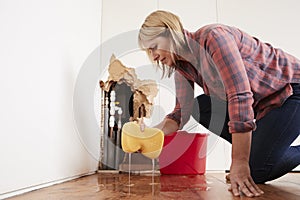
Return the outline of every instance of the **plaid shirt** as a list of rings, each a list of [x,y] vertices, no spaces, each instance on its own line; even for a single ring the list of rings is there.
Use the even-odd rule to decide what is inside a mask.
[[[189,61],[179,61],[175,71],[176,99],[176,105],[174,110],[167,117],[176,121],[181,128],[189,119],[193,105],[192,101],[194,97],[194,82],[202,87],[205,94],[215,96],[227,101],[228,105],[229,121],[229,133],[245,132],[255,130],[256,127],[254,118],[260,119],[264,116],[272,109],[276,107],[280,107],[284,102],[293,92],[290,83],[300,83],[300,60],[285,52],[259,40],[236,28],[218,24],[204,26],[194,33],[185,31],[185,35],[194,58],[185,59]]]

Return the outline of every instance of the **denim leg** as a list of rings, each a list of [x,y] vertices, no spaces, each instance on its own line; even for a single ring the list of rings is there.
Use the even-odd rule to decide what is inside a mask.
[[[276,164],[272,170],[269,177],[270,180],[273,180],[282,176],[286,174],[296,167],[300,164],[300,145],[296,146],[290,146],[278,163],[276,163]]]
[[[203,95],[200,95],[194,99],[194,105],[192,113],[193,118],[197,121],[202,125],[213,133],[221,137],[230,143],[231,143],[232,139],[230,132],[229,134],[229,129],[228,125],[229,117],[227,109],[227,102],[202,94]]]
[[[299,146],[295,147],[290,146],[300,133],[300,95],[296,94],[287,99],[285,103],[282,106],[271,111],[264,117],[256,122],[257,128],[252,135],[252,141],[250,159],[250,164],[252,177],[256,183],[263,183],[277,178],[287,173],[300,164],[300,153]]]
[[[256,183],[263,183],[279,177],[287,173],[300,164],[300,146],[290,146],[295,139],[299,136],[300,132],[300,84],[296,90],[294,87],[294,95],[289,98],[282,106],[271,111],[263,118],[257,121],[257,129],[253,131],[250,158],[249,165],[250,163],[252,177]],[[232,142],[232,138],[228,128],[228,123],[229,119],[227,109],[227,103],[210,97],[206,95],[199,95],[194,102],[194,107],[192,115],[194,119],[215,134],[218,135],[231,143]],[[225,117],[223,111],[225,106],[226,112]]]

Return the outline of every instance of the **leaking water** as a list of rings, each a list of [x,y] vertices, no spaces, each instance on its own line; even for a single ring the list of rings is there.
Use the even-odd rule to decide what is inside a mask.
[[[154,175],[155,165],[155,161],[156,160],[152,159],[152,188],[151,186],[152,193],[152,197],[154,197]]]
[[[129,194],[130,192],[130,186],[131,188],[134,184],[131,183],[131,155],[133,154],[129,153],[128,154],[129,163],[128,168],[128,180]]]
[[[156,160],[152,159],[152,186],[154,183],[154,175],[155,165],[155,161]]]
[[[152,180],[150,184],[150,185],[154,185],[159,184],[154,182],[155,170],[155,159],[152,159]]]

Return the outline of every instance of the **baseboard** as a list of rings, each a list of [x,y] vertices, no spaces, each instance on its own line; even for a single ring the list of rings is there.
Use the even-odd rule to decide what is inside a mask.
[[[37,185],[20,189],[18,190],[13,191],[1,194],[0,195],[0,200],[12,197],[19,195],[21,195],[32,191],[37,190],[51,186],[62,183],[69,181],[86,176],[91,175],[97,173],[95,172],[88,172],[90,173],[86,173],[69,177],[53,181]]]

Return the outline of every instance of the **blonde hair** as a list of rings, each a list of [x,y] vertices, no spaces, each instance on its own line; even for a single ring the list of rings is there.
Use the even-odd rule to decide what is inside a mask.
[[[182,24],[178,16],[170,12],[161,10],[156,11],[147,16],[139,31],[138,41],[140,48],[146,51],[150,58],[150,52],[144,46],[144,42],[150,41],[154,39],[159,36],[161,36],[169,38],[171,46],[170,52],[180,55],[187,49],[187,45]],[[169,78],[175,69],[172,67],[161,64],[160,66],[158,61],[157,66],[161,68],[163,72],[163,76],[168,76]],[[172,57],[175,64],[177,59],[172,56]]]

